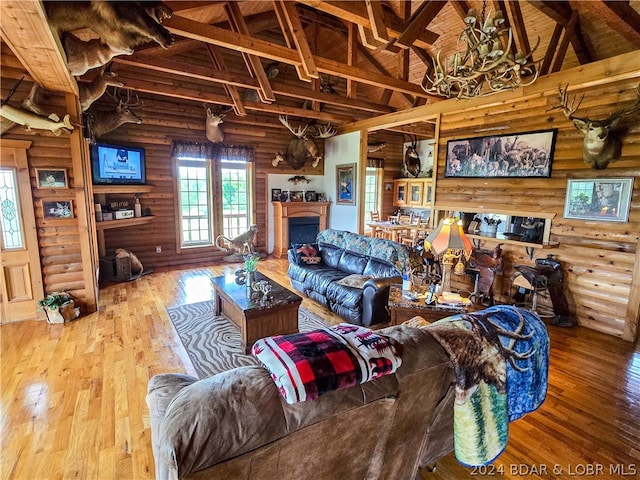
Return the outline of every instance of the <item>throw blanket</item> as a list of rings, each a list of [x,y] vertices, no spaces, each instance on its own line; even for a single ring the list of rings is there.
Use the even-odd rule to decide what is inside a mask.
[[[454,409],[454,440],[456,457],[462,463],[469,466],[478,466],[493,462],[507,446],[508,423],[538,408],[545,399],[547,389],[549,340],[545,325],[535,313],[512,306],[500,305],[476,313],[455,315],[435,322],[425,328],[436,338],[450,355],[455,369],[457,379]]]
[[[350,387],[396,371],[401,364],[401,360],[395,349],[387,339],[365,328],[345,323],[336,326],[303,333],[268,337],[259,340],[252,346],[252,353],[270,373],[286,402],[290,404],[315,399],[321,395],[330,391]]]

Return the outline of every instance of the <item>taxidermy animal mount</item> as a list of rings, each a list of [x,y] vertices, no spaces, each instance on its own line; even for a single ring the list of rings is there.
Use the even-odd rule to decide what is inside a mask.
[[[101,39],[105,43],[115,50],[124,51],[130,50],[139,45],[152,41],[157,43],[165,49],[175,42],[169,31],[161,25],[162,20],[171,18],[172,13],[171,9],[159,1],[136,1],[126,2],[93,0],[80,2],[68,1],[51,1],[43,2],[49,24],[53,31],[60,33],[73,31],[88,28],[94,31]]]
[[[118,49],[104,43],[99,39],[84,41],[69,33],[65,33],[63,37],[63,43],[65,52],[67,59],[67,66],[70,72],[74,76],[80,76],[92,69],[105,65],[114,57],[120,55],[131,55],[134,51],[132,48]]]
[[[308,179],[304,176],[297,175],[295,176],[290,178],[287,180],[295,185],[296,185],[299,183],[304,182],[307,184],[309,184],[311,180]]]
[[[421,168],[421,161],[417,151],[417,136],[414,135],[414,137],[411,143],[407,148],[405,152],[404,159],[404,165],[407,172],[415,177],[417,177],[420,172]]]
[[[125,85],[117,79],[117,74],[113,72],[107,71],[107,67],[103,66],[94,80],[88,83],[78,83],[79,93],[79,97],[82,111],[86,111],[94,102],[104,94],[108,86],[118,87],[122,87]]]
[[[230,239],[223,235],[219,235],[216,239],[216,247],[222,251],[230,251],[234,254],[255,253],[254,245],[255,239],[258,229],[257,225],[254,224],[245,232],[232,239]],[[219,245],[221,240],[225,242],[226,246]]]
[[[70,115],[66,114],[62,120],[54,113],[47,115],[45,111],[39,106],[39,98],[42,90],[39,85],[34,83],[29,95],[24,101],[21,108],[13,107],[7,103],[15,92],[22,80],[22,78],[12,89],[9,93],[6,100],[3,100],[0,105],[0,116],[6,120],[2,122],[1,135],[10,130],[18,124],[24,126],[26,131],[37,130],[48,130],[58,136],[63,132],[68,133],[75,128],[70,121]]]
[[[108,92],[109,95],[119,103],[114,111],[94,111],[88,112],[89,118],[89,131],[87,136],[93,144],[96,138],[100,138],[101,136],[114,130],[126,123],[142,124],[142,119],[132,110],[142,108],[144,104],[136,94],[132,99],[131,91],[127,89],[126,96],[121,96],[120,89],[114,93]]]
[[[560,86],[558,96],[559,94],[560,105],[554,106],[550,109],[561,109],[567,118],[573,121],[575,127],[584,135],[583,148],[583,160],[594,169],[606,169],[610,162],[614,162],[621,156],[622,140],[610,130],[614,128],[622,117],[628,115],[640,109],[640,84],[637,88],[637,98],[632,106],[613,114],[602,120],[593,120],[585,117],[583,118],[572,116],[578,109],[584,97],[584,94],[577,103],[575,96],[569,101],[567,92],[568,88],[568,83],[564,89]]]
[[[206,124],[206,136],[209,141],[213,143],[221,143],[224,139],[224,133],[220,124],[223,123],[223,119],[232,108],[230,107],[223,111],[219,110],[215,111],[203,104],[206,110],[207,115]]]
[[[296,130],[290,125],[286,116],[280,116],[278,120],[296,137],[288,144],[286,156],[278,152],[272,164],[275,168],[280,162],[284,161],[295,170],[299,169],[305,164],[307,160],[312,160],[312,167],[316,167],[323,158],[313,138],[328,138],[335,135],[337,132],[330,124],[325,126],[312,127],[308,124],[304,126],[299,126]]]

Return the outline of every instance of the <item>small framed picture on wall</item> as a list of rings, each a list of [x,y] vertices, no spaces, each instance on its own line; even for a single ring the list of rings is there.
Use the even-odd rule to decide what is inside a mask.
[[[74,218],[73,209],[73,200],[48,200],[42,199],[42,205],[43,217],[48,220],[55,219],[70,219]]]
[[[49,189],[53,188],[60,189],[65,189],[69,188],[68,185],[67,173],[66,169],[56,169],[52,168],[46,169],[41,169],[37,168],[36,171],[37,189]]]

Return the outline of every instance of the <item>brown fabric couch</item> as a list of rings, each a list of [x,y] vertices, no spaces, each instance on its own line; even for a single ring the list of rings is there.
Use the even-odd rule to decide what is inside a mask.
[[[241,367],[200,380],[181,374],[160,374],[151,379],[148,388],[147,402],[150,410],[153,447],[157,479],[241,479],[252,480],[313,478],[318,480],[351,479],[377,479],[398,480],[415,478],[420,466],[430,465],[453,449],[453,421],[454,373],[448,356],[436,340],[426,331],[401,324],[377,331],[391,339],[404,361],[397,372],[358,386],[328,393],[313,401],[287,405],[266,370],[257,366]]]

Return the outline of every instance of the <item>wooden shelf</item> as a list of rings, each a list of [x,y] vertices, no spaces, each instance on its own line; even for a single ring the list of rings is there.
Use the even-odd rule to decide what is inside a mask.
[[[93,185],[93,194],[105,194],[144,193],[148,193],[152,191],[156,187],[153,185]]]
[[[470,239],[484,241],[488,240],[493,242],[514,245],[521,246],[527,248],[541,248],[545,249],[552,248],[556,248],[560,245],[558,242],[538,243],[527,242],[518,240],[509,239],[498,233],[497,236],[487,236],[471,234],[466,234]]]
[[[96,222],[96,230],[100,231],[108,229],[128,227],[138,225],[146,224],[151,222],[155,217],[153,216],[143,216],[143,217],[114,220],[104,221],[100,222]]]

